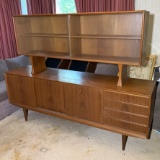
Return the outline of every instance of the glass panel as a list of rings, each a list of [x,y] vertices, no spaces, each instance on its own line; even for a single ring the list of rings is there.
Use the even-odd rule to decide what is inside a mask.
[[[56,3],[56,13],[76,13],[76,9],[75,2],[74,0],[57,0]]]

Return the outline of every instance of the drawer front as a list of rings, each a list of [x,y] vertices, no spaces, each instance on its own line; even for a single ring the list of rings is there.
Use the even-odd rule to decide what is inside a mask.
[[[147,127],[145,126],[136,124],[130,123],[116,119],[109,117],[105,117],[104,120],[104,124],[112,127],[117,128],[124,130],[128,132],[133,132],[143,134],[145,135],[148,131]]]
[[[114,110],[109,110],[111,109],[104,108],[104,114],[103,112],[104,117],[111,117],[115,118],[119,120],[125,121],[129,123],[136,123],[142,125],[140,124],[147,126],[148,124],[148,118],[145,116],[135,115],[127,113]]]
[[[148,108],[149,104],[149,98],[144,96],[135,95],[122,93],[109,91],[104,91],[104,99],[108,99],[116,101],[124,102],[134,104],[145,106],[147,106]]]
[[[123,94],[116,92],[104,91],[103,100],[103,124],[106,125],[119,129],[122,129],[127,132],[133,132],[146,135],[147,133],[148,135],[149,117],[150,115],[149,98],[144,96],[145,97],[140,96]]]
[[[143,106],[139,105],[132,104],[121,102],[111,100],[107,99],[104,99],[103,106],[104,108],[108,109],[117,110],[115,111],[125,112],[125,113],[138,115],[149,116],[149,112],[150,112],[148,107]]]

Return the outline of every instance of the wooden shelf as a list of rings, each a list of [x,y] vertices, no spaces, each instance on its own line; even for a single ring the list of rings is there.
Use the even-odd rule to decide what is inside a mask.
[[[130,40],[128,39],[135,40],[139,40],[142,38],[140,36],[130,35],[127,36],[123,35],[114,35],[116,36],[110,35],[72,35],[71,38],[81,38],[96,39],[119,39]]]
[[[45,34],[41,33],[25,33],[27,34],[23,34],[19,36],[26,37],[51,37],[55,38],[53,37],[60,38],[66,38],[70,37],[66,34],[53,34],[47,33],[49,34],[43,33]]]
[[[70,59],[70,57],[69,53],[59,52],[51,52],[37,51],[32,51],[28,53],[25,54],[29,56],[42,57],[55,58],[64,59]]]
[[[79,60],[81,61],[96,62],[94,61],[103,63],[120,64],[126,64],[135,65],[139,65],[139,63],[138,58],[128,57],[119,57],[115,56],[97,55],[83,55],[85,54],[77,55],[70,55],[69,53],[57,52],[51,52],[37,51],[33,51],[25,54],[29,56],[43,57],[56,58],[62,59]]]
[[[82,55],[75,55],[71,56],[71,59],[75,59],[87,61],[96,62],[94,61],[104,63],[119,64],[124,64],[135,65],[139,65],[138,60],[138,58],[128,57],[120,57],[116,56],[96,55],[86,55],[82,54],[84,55],[80,54]]]

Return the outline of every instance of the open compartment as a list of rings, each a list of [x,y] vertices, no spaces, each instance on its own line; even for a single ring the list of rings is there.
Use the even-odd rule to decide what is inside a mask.
[[[138,12],[130,12],[123,14],[123,12],[116,12],[108,14],[103,13],[95,14],[97,13],[89,14],[84,14],[72,15],[70,16],[71,48],[71,53],[73,58],[79,58],[82,60],[89,59],[90,61],[94,61],[106,63],[117,63],[135,65],[140,65],[142,60],[142,55],[145,49],[143,41],[144,37],[145,28],[144,17],[146,13],[136,11]]]
[[[61,59],[53,58],[47,58],[45,62],[46,66],[46,67],[53,68],[57,68],[62,60]]]
[[[42,15],[44,16],[39,15],[36,15],[32,16],[20,16],[14,17],[14,21],[15,27],[16,36],[18,51],[19,54],[26,54],[35,52],[39,51],[44,52],[53,52],[53,54],[58,52],[61,53],[69,53],[69,44],[68,37],[69,39],[68,30],[68,16],[66,15],[57,16],[53,15]]]
[[[116,38],[122,37],[123,38],[127,37],[130,38],[141,38],[142,34],[143,20],[144,13],[142,12],[130,12],[123,14],[123,12],[114,12],[109,14],[103,13],[82,14],[72,15],[70,17],[71,36],[87,36],[85,35],[92,36],[97,36],[97,38],[103,36],[108,37],[113,36]]]
[[[108,62],[113,63],[118,63],[127,64],[129,63],[133,65],[139,65],[140,63],[140,56],[139,58],[140,50],[140,41],[138,40],[128,40],[116,39],[118,40],[110,39],[100,39],[80,38],[82,39],[76,38],[72,38],[72,57],[81,59],[83,60],[88,59],[92,61],[98,62],[102,62],[104,63]],[[77,49],[78,47],[78,51]]]

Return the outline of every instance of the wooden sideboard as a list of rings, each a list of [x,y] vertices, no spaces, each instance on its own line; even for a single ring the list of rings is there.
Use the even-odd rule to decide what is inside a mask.
[[[125,85],[121,87],[116,86],[118,77],[101,75],[90,73],[84,73],[82,72],[48,68],[44,71],[38,74],[31,74],[32,66],[7,72],[6,77],[9,99],[11,103],[24,108],[25,116],[27,121],[27,109],[32,110],[79,122],[93,126],[105,129],[119,133],[123,135],[123,137],[132,136],[143,138],[149,138],[150,136],[151,126],[153,118],[154,101],[156,81],[151,81],[132,79],[128,79]],[[123,143],[123,150],[125,146]]]
[[[5,76],[8,90],[9,99],[11,103],[23,108],[26,121],[28,114],[28,109],[47,114],[79,122],[85,124],[108,130],[122,134],[122,148],[124,151],[128,136],[133,136],[143,138],[150,138],[152,126],[154,105],[156,88],[156,82],[152,81],[133,79],[127,79],[127,74],[126,65],[140,65],[145,55],[147,21],[149,13],[145,11],[137,11],[133,12],[122,12],[82,14],[52,15],[14,16],[15,29],[18,51],[19,54],[30,55],[31,66],[14,70],[7,72]],[[94,72],[97,62],[117,64],[119,68],[119,72],[118,76],[113,76],[101,75],[88,72]],[[72,71],[67,69],[70,64],[70,60],[84,61],[88,62],[85,72]],[[47,68],[45,63],[46,57],[62,59],[57,68]]]

